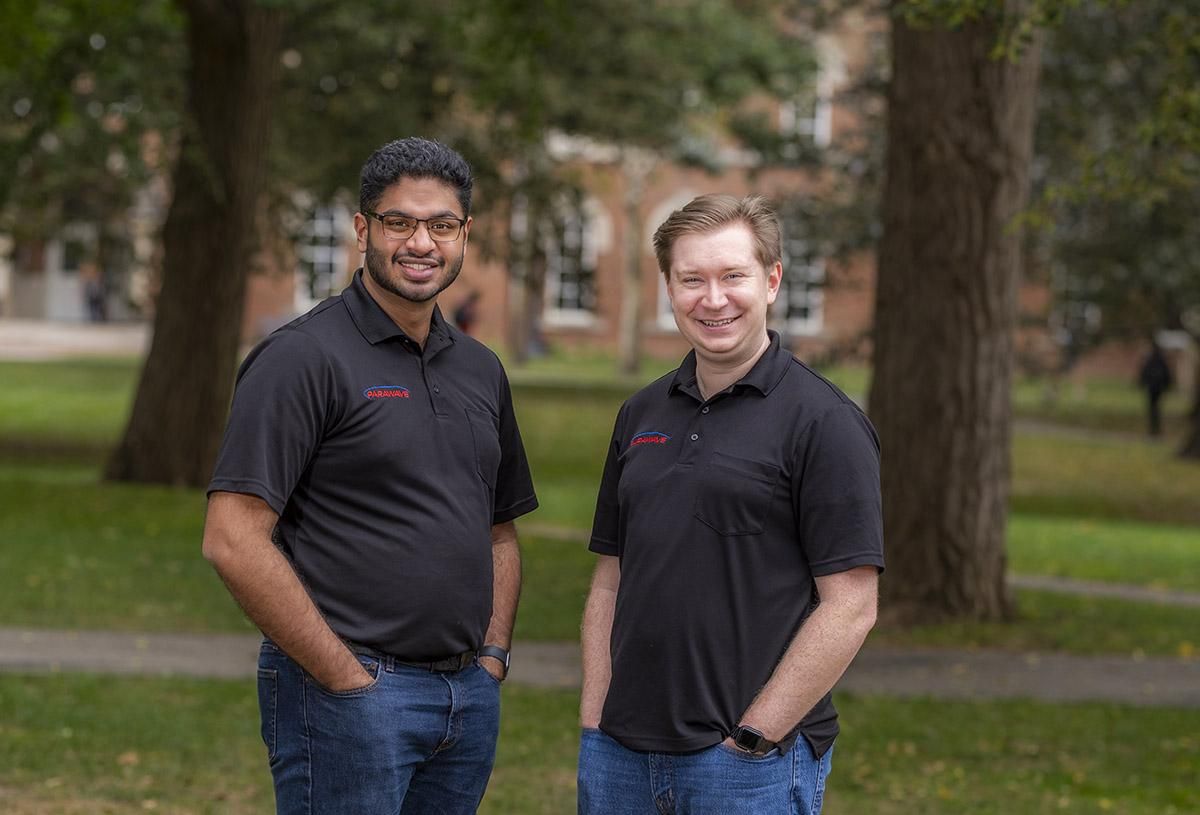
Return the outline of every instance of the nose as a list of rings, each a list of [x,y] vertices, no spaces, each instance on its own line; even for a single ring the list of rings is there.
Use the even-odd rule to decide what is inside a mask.
[[[433,250],[435,243],[429,233],[427,223],[423,221],[418,223],[416,228],[412,235],[406,239],[405,244],[408,249],[416,254],[427,254]]]
[[[709,283],[705,289],[703,299],[703,305],[708,308],[715,310],[722,308],[727,302],[727,298],[719,280],[714,280]]]

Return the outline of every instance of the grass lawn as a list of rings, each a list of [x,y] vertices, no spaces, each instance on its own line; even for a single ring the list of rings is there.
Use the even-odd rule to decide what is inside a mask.
[[[1011,505],[1015,511],[1035,514],[1200,525],[1200,462],[1180,460],[1169,446],[1116,439],[1086,439],[1038,433],[1017,433],[1012,453],[1014,466]]]
[[[48,362],[0,362],[0,454],[24,447],[36,447],[43,451],[64,448],[93,450],[106,448],[118,436],[129,408],[138,362],[128,359],[89,359]]]
[[[1020,416],[1097,430],[1144,434],[1147,428],[1147,409],[1145,392],[1136,385],[1132,371],[1129,379],[1095,378],[1082,382],[1064,382],[1056,387],[1047,379],[1023,378],[1018,382],[1013,394],[1014,411]],[[1165,395],[1161,404],[1165,431],[1169,434],[1179,434],[1185,430],[1189,396],[1182,388],[1176,387]]]
[[[203,501],[200,491],[95,483],[95,471],[85,467],[0,466],[0,571],[0,622],[9,625],[167,631],[253,631],[199,552]],[[890,641],[950,646],[981,645],[1080,652],[1133,652],[1169,655],[1187,653],[1186,642],[1196,646],[1200,617],[1198,610],[1054,595],[1042,592],[1021,593],[1021,619],[1008,625],[964,624],[890,635]],[[583,542],[528,535],[523,538],[525,580],[516,636],[522,639],[574,640],[594,561]],[[1200,557],[1194,546],[1189,554],[1188,529],[1127,538],[1104,522],[1094,522],[1097,538],[1108,543],[1112,563],[1135,563],[1149,583],[1171,585],[1180,572],[1193,581],[1196,570],[1185,568]],[[1022,564],[1049,564],[1044,571],[1072,573],[1052,530],[1063,520],[1035,518],[1014,523],[1014,536],[1036,540],[1039,533],[1052,541]],[[1078,545],[1087,544],[1090,526],[1077,529]]]
[[[1009,569],[1014,573],[1069,577],[1079,579],[1140,585],[1149,588],[1200,592],[1200,527],[1158,524],[1101,519],[1047,516],[1013,512],[1009,517],[1008,538]]]
[[[1137,815],[1195,812],[1200,805],[1194,770],[1200,760],[1200,711],[1131,708],[1098,704],[980,703],[864,698],[841,695],[837,701],[845,731],[837,744],[825,811],[829,815],[925,813],[929,815],[1110,812]],[[271,794],[251,682],[0,675],[0,809],[9,815],[129,815],[147,812],[244,815],[269,811]],[[481,814],[537,815],[574,812],[577,694],[507,686],[496,769]]]
[[[870,636],[870,642],[890,644],[958,648],[995,648],[1024,651],[1052,651],[1082,654],[1114,653],[1133,656],[1146,655],[1193,659],[1200,655],[1200,610],[1112,599],[1023,590],[1016,593],[1018,619],[1005,623],[963,622],[898,630],[877,627]]]

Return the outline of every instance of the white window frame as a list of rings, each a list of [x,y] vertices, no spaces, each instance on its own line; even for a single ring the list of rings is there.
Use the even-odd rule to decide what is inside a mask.
[[[785,328],[789,336],[814,336],[819,334],[823,328],[824,305],[825,267],[824,261],[818,259],[808,263],[785,264],[785,273],[774,308],[778,316],[776,324]],[[807,317],[790,315],[792,306],[802,306],[807,312]],[[799,280],[803,285],[802,291],[794,291],[793,287]]]
[[[563,235],[559,234],[556,240],[548,238],[542,243],[546,261],[543,313],[543,324],[548,327],[573,328],[589,328],[597,323],[595,287],[599,277],[599,255],[611,245],[611,221],[597,200],[586,195],[577,207],[571,205],[565,198],[558,203],[559,220],[566,230],[574,230],[578,233],[581,269],[590,271],[593,301],[590,308],[581,306],[564,308],[558,304],[563,292],[565,267],[560,249]],[[569,285],[578,287],[580,281],[576,280]],[[582,302],[577,296],[574,302]]]
[[[824,297],[826,281],[825,259],[812,256],[806,241],[799,238],[787,238],[785,224],[785,235],[782,245],[783,276],[777,298],[772,310],[774,327],[782,330],[790,336],[815,336],[822,331],[824,323]],[[808,313],[806,317],[792,315],[793,306]],[[798,283],[803,287],[799,291],[794,288]]]
[[[309,212],[296,245],[295,304],[297,311],[307,311],[328,297],[337,293],[344,287],[346,267],[346,240],[352,229],[352,220],[345,208],[335,203],[315,205]],[[323,291],[314,290],[314,283],[324,279]]]

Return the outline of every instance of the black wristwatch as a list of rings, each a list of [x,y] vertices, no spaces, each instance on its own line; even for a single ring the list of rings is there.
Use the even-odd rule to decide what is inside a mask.
[[[756,729],[745,725],[738,725],[730,735],[736,747],[741,750],[757,756],[763,756],[777,747],[776,743],[766,739],[762,733]]]
[[[485,656],[494,658],[501,662],[503,666],[503,673],[501,679],[506,678],[509,670],[510,660],[510,652],[502,647],[494,645],[483,645],[478,652],[478,657],[483,657]]]

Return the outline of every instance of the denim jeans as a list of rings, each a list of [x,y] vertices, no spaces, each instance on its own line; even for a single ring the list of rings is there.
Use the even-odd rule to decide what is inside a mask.
[[[578,811],[580,815],[755,815],[820,815],[826,778],[830,770],[832,748],[818,760],[802,737],[785,756],[774,750],[760,758],[721,744],[685,755],[631,751],[598,729],[587,729],[582,732],[578,776]]]
[[[259,651],[258,688],[263,736],[275,785],[276,806],[278,815],[329,815],[371,813],[453,815],[477,811],[493,767],[499,720],[499,682],[476,662],[455,673],[438,673],[399,664],[390,658],[359,658],[376,681],[364,688],[336,694],[321,687],[274,644],[266,640]]]

